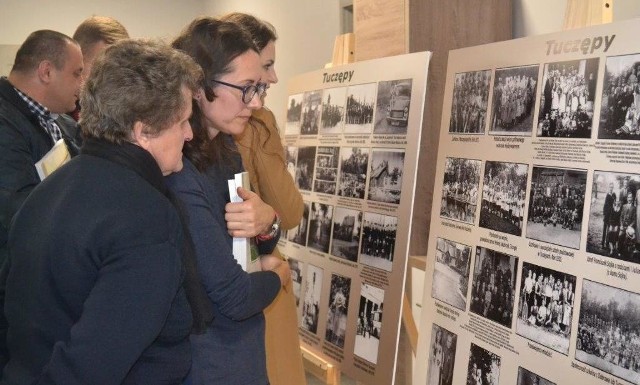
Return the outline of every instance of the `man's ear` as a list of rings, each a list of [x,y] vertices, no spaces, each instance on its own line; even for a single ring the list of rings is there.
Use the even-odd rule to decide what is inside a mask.
[[[147,125],[137,120],[134,124],[132,134],[133,143],[136,144],[146,150],[148,150],[149,144],[149,136],[145,132],[147,128]]]
[[[38,77],[43,83],[47,84],[51,82],[52,76],[52,72],[54,68],[53,63],[48,60],[44,60],[39,63],[37,70]]]

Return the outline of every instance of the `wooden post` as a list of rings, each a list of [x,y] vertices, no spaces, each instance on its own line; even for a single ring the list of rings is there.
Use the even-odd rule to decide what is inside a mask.
[[[340,385],[340,373],[339,369],[315,354],[304,346],[301,345],[302,354],[304,367],[307,372],[310,373],[328,385]]]
[[[606,23],[610,23],[613,19],[613,0],[567,0],[567,4],[565,12],[563,30],[585,27],[593,25],[597,25]]]

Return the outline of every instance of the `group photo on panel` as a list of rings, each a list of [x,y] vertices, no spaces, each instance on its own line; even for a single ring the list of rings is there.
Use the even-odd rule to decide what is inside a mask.
[[[268,384],[306,384],[299,342],[295,294],[300,296],[301,271],[284,260],[277,247],[282,232],[300,225],[305,208],[293,170],[288,165],[273,113],[264,106],[268,88],[279,81],[275,71],[277,32],[271,24],[250,14],[232,13],[220,17],[197,17],[167,41],[131,38],[124,25],[109,16],[92,16],[80,23],[72,37],[46,28],[30,33],[18,48],[8,76],[0,78],[0,307],[0,384]],[[248,273],[234,259],[233,238],[252,238],[260,257],[260,271]],[[237,188],[241,201],[231,204],[227,181],[243,170],[248,172],[251,188]],[[52,173],[47,163],[53,156],[72,158]],[[328,339],[340,344],[339,321]]]

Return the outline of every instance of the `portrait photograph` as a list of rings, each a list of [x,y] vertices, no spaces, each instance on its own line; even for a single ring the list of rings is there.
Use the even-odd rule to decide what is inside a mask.
[[[300,134],[300,129],[302,106],[303,94],[297,94],[293,95],[290,95],[288,100],[287,115],[287,119],[285,127],[285,135],[296,135]]]
[[[455,74],[455,78],[451,108],[449,132],[455,134],[484,134],[487,115],[488,100],[491,77],[491,70],[482,70]]]
[[[322,97],[322,90],[304,92],[302,103],[302,109],[300,127],[300,134],[305,135],[317,135],[319,126]]]
[[[285,146],[285,158],[287,170],[291,176],[294,181],[296,180],[296,168],[298,153],[298,147],[294,146]]]
[[[321,120],[319,132],[321,134],[341,134],[343,129],[346,100],[346,87],[325,89],[323,93],[321,116]]]
[[[501,357],[496,354],[485,349],[475,344],[471,343],[467,374],[468,372],[466,385],[498,385],[501,365]]]
[[[365,189],[368,165],[369,161],[369,149],[358,147],[341,147],[340,152],[340,169],[338,187],[338,195],[343,197],[352,198],[364,199],[365,195]]]
[[[457,342],[457,335],[450,331],[434,323],[433,322],[430,342],[429,355],[429,359],[426,385],[452,385],[454,367]]]
[[[599,171],[594,171],[592,187],[586,250],[591,253],[634,263],[640,263],[640,237],[638,237],[638,219],[640,219],[640,211],[638,207],[638,198],[640,198],[640,175],[634,174]]]
[[[518,257],[499,252],[482,247],[476,247],[476,254],[472,282],[470,306],[470,311],[510,329],[512,325],[517,266],[518,266]]]
[[[293,291],[296,303],[296,308],[299,309],[303,277],[302,272],[302,268],[303,264],[299,260],[292,258],[288,258],[287,261],[289,265],[291,271],[291,275]]]
[[[408,125],[412,87],[412,79],[401,79],[403,80],[381,81],[378,84],[377,98],[376,105],[376,115],[373,134],[406,134]]]
[[[397,204],[400,204],[405,154],[405,150],[385,149],[372,149],[369,174],[369,181],[368,200]]]
[[[300,319],[300,324],[301,328],[317,335],[317,330],[319,314],[319,303],[321,298],[323,277],[323,269],[311,264],[310,263],[307,267],[303,303],[302,316]]]
[[[377,364],[380,335],[382,325],[384,298],[384,290],[374,286],[362,283],[361,290],[355,341],[354,354],[373,364]]]
[[[376,83],[360,84],[347,87],[346,107],[344,131],[345,134],[371,134],[373,126],[374,106],[376,95]]]
[[[544,378],[539,375],[528,370],[522,367],[518,367],[518,376],[517,385],[556,385],[556,383],[550,381]]]
[[[586,170],[554,168],[534,166],[532,172],[527,223],[526,237],[532,239],[566,247],[578,250],[580,244],[587,175]]]
[[[432,297],[438,300],[448,304],[462,311],[466,311],[472,248],[467,245],[442,238],[437,238],[436,251],[436,259],[432,282]]]
[[[481,161],[479,160],[460,158],[453,158],[446,158],[441,201],[440,216],[446,218],[471,224],[475,223],[481,167]]]
[[[308,231],[308,225],[310,210],[310,202],[304,202],[303,213],[300,223],[297,226],[287,231],[287,240],[306,247],[306,243]]]
[[[329,300],[329,305],[327,317],[327,323],[325,331],[325,340],[330,343],[343,349],[347,327],[347,320],[351,282],[351,278],[332,273]]]
[[[640,54],[627,55],[607,57],[605,66],[598,133],[598,139],[635,140],[640,139],[639,121],[640,115]]]
[[[640,329],[639,325],[640,315],[640,295],[618,288],[593,281],[584,279],[582,285],[582,289],[575,358],[576,360],[634,384],[640,384]]]
[[[313,146],[298,147],[298,157],[295,172],[295,182],[297,187],[301,190],[311,191],[314,173],[316,154],[317,147]]]
[[[484,228],[518,236],[522,235],[528,173],[528,164],[492,161],[485,161],[485,167],[479,225]]]
[[[520,291],[516,327],[516,334],[568,356],[575,297],[576,277],[572,275],[529,263],[523,262],[522,266]]]
[[[495,69],[495,73],[493,91],[491,121],[488,133],[498,135],[513,135],[530,136],[533,129],[533,119],[538,79],[539,65]]]
[[[318,146],[316,153],[315,173],[314,186],[314,191],[321,193],[334,195],[336,193],[336,189],[338,173],[339,154],[340,148],[338,147],[332,147]]]
[[[599,61],[598,58],[548,63],[544,65],[539,97],[540,99],[536,135],[540,137],[573,138],[591,138]]]
[[[381,214],[365,212],[364,215],[362,239],[360,249],[360,263],[387,271],[392,271],[392,266],[394,258],[396,235],[398,221],[397,217],[389,216]]]
[[[333,212],[333,206],[324,203],[312,202],[309,223],[309,232],[308,236],[307,247],[326,253],[329,251],[329,247]]]
[[[361,227],[363,216],[361,211],[340,207],[336,207],[333,217],[333,225],[331,247],[331,255],[353,262],[357,262],[358,256],[358,249],[361,231]]]

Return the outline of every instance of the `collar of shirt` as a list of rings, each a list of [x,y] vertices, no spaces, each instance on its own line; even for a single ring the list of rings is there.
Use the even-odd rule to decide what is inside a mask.
[[[42,128],[51,136],[54,142],[55,142],[63,137],[59,128],[55,121],[59,115],[51,113],[47,108],[18,89],[14,87],[14,89],[19,96],[26,102],[29,109],[38,119]]]

